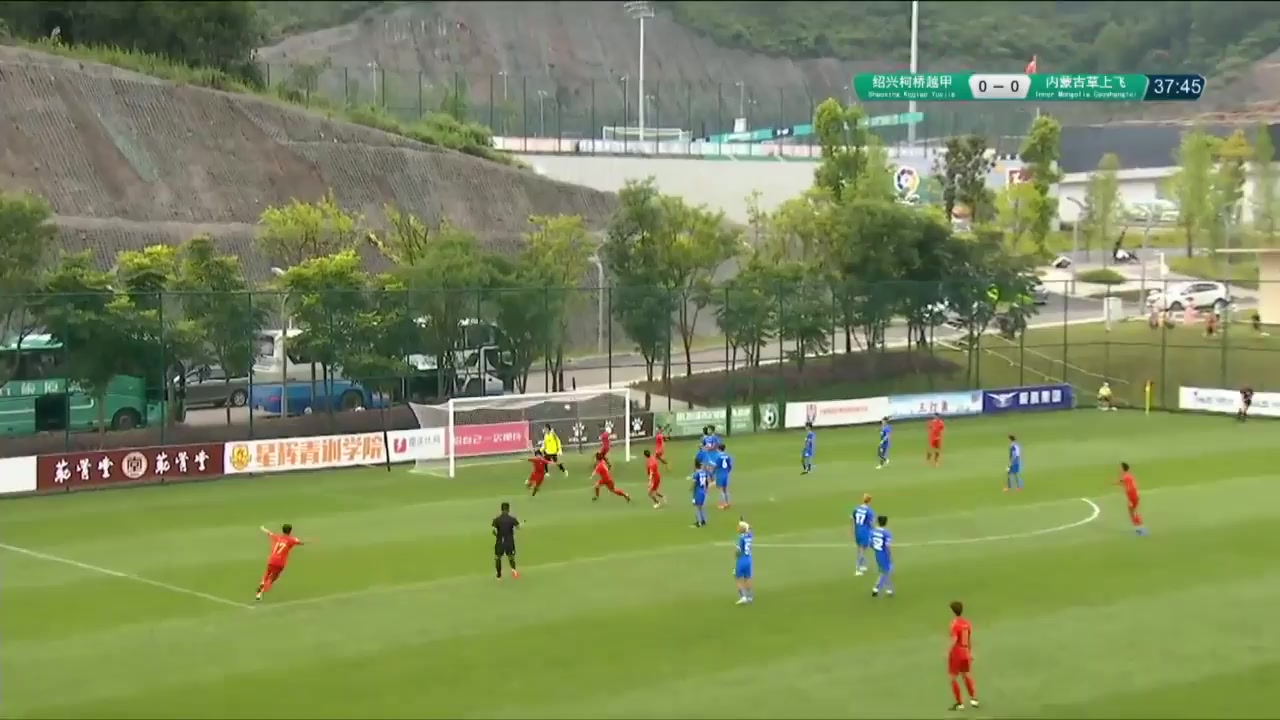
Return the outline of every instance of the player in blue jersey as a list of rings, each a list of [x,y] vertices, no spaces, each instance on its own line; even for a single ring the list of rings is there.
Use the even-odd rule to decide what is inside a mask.
[[[705,504],[707,497],[707,491],[711,481],[711,474],[705,469],[698,469],[692,475],[692,501],[695,511],[695,522],[694,527],[704,527],[707,523],[707,518],[705,510]]]
[[[807,474],[811,472],[813,467],[813,458],[815,453],[816,437],[812,423],[806,423],[806,435],[802,452],[802,474]]]
[[[852,513],[852,534],[857,550],[855,575],[860,576],[866,573],[867,567],[867,549],[869,548],[876,515],[870,505],[872,498],[870,494],[863,494],[862,503],[855,508]]]
[[[893,565],[892,560],[892,533],[887,529],[888,517],[882,515],[877,518],[877,527],[870,532],[870,546],[875,556],[879,573],[876,585],[873,589],[872,596],[877,597],[883,588],[888,596],[893,596],[894,592],[892,580]]]
[[[1005,491],[1014,490],[1021,490],[1023,487],[1023,481],[1021,476],[1022,460],[1022,455],[1021,448],[1014,435],[1010,434],[1008,438],[1010,442],[1007,475],[1007,483]]]
[[[716,432],[716,428],[713,424],[706,427],[706,434],[703,439],[703,443],[704,447],[710,450],[714,450],[721,444],[721,440]]]
[[[752,586],[753,566],[752,554],[753,544],[753,534],[748,523],[744,520],[738,523],[738,536],[736,544],[736,554],[734,575],[739,595],[739,599],[736,604],[742,605],[752,603],[754,598]]]
[[[733,459],[727,452],[725,444],[720,443],[717,448],[715,471],[715,484],[721,495],[720,509],[728,509],[731,505],[729,491],[730,474],[733,468]]]
[[[878,458],[878,464],[877,469],[882,468],[888,464],[892,430],[889,418],[886,417],[882,419],[880,430],[877,454]]]

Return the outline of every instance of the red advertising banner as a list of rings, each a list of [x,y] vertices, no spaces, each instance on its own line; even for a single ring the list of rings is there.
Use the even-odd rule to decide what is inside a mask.
[[[42,455],[36,458],[36,490],[43,492],[74,489],[78,487],[96,487],[135,482],[157,482],[222,476],[224,468],[224,443],[203,444],[122,449]]]
[[[462,426],[455,427],[453,440],[456,457],[468,457],[528,451],[531,447],[529,422],[515,422]]]

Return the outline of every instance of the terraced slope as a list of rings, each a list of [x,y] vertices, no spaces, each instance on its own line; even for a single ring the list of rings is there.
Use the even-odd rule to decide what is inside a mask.
[[[382,223],[382,207],[389,202],[432,223],[446,219],[477,234],[494,248],[515,248],[531,214],[581,213],[593,228],[601,228],[616,202],[611,194],[545,179],[532,172],[498,165],[363,127],[346,124],[260,98],[179,86],[130,72],[9,47],[0,50],[0,190],[32,190],[51,202],[68,249],[93,248],[104,265],[112,263],[116,251],[159,242],[179,242],[197,233],[206,233],[243,259],[251,277],[265,277],[271,259],[260,257],[251,242],[253,225],[264,208],[296,198],[311,200],[332,189],[342,206],[363,213],[371,227]]]

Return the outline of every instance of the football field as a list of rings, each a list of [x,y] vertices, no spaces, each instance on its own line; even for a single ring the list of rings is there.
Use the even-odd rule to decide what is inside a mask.
[[[569,454],[570,478],[552,472],[543,493],[531,500],[522,487],[529,464],[521,460],[459,468],[457,479],[376,468],[0,501],[0,715],[8,717],[936,717],[948,714],[948,602],[961,599],[974,626],[974,673],[983,707],[962,713],[979,717],[1269,717],[1280,702],[1280,621],[1280,470],[1276,464],[1280,424],[1231,418],[1083,411],[949,420],[942,468],[924,466],[924,424],[898,424],[890,467],[874,469],[876,428],[819,429],[816,473],[799,475],[800,433],[728,437],[735,464],[732,510],[710,509],[710,527],[693,529],[687,474],[693,443],[669,443],[665,509],[655,510],[644,500],[643,459],[615,463],[615,475],[637,502],[609,496],[590,502],[588,457]],[[897,597],[870,597],[874,574],[855,578],[848,516],[865,491],[895,535]],[[304,541],[277,585],[256,608],[252,598],[269,548],[258,528],[287,522]],[[519,579],[495,580],[489,522],[506,499],[519,519]],[[740,514],[755,530],[756,604],[736,607],[732,546]],[[1121,459],[1133,464],[1150,537],[1134,537],[1116,481]],[[1002,493],[1009,431],[1023,445],[1026,490]]]

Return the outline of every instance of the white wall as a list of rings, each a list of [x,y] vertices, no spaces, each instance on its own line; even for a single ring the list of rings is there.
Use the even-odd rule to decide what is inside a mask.
[[[1176,165],[1166,167],[1122,170],[1117,173],[1122,203],[1126,205],[1160,199],[1159,189],[1177,170]],[[1072,199],[1083,204],[1089,173],[1070,173],[1064,175],[1056,190],[1059,198],[1059,219],[1064,222],[1075,222],[1080,216],[1080,209]],[[1245,183],[1241,217],[1245,221],[1252,221],[1253,178],[1251,172]]]

